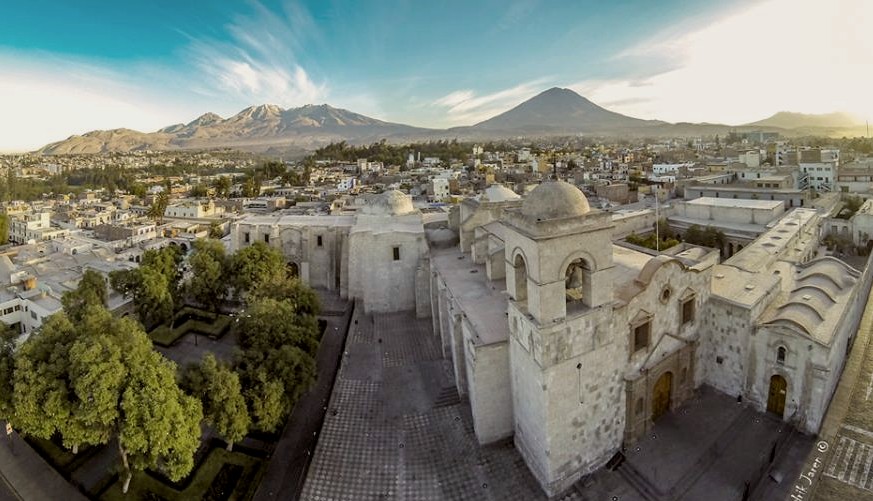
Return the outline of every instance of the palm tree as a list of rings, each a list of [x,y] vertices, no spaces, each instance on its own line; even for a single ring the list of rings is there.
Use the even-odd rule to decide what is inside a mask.
[[[165,211],[169,203],[169,196],[166,190],[159,193],[156,197],[148,211],[147,216],[156,221],[159,226],[163,224],[163,219]]]

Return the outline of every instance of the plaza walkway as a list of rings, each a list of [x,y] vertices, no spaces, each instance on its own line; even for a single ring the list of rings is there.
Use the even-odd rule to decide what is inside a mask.
[[[13,500],[33,501],[42,500],[87,501],[85,497],[73,486],[69,483],[47,463],[28,445],[14,432],[11,445],[5,434],[5,423],[0,421],[0,432],[4,433],[0,441],[0,501]]]

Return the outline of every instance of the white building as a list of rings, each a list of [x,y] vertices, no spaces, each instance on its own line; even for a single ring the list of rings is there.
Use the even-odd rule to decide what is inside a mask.
[[[391,191],[371,197],[356,215],[323,216],[299,216],[283,215],[249,216],[234,224],[231,233],[231,250],[235,251],[256,241],[261,241],[281,249],[288,262],[289,271],[313,287],[339,291],[341,297],[361,299],[366,312],[400,311],[410,309],[429,311],[429,306],[426,292],[429,285],[427,266],[427,249],[422,214],[413,207],[409,196],[397,191]]]
[[[352,176],[353,177],[346,177],[341,179],[337,184],[337,191],[349,191],[353,189],[357,186],[357,178]]]
[[[69,230],[51,227],[50,213],[46,211],[40,212],[29,212],[10,216],[9,229],[9,240],[14,243],[21,244],[45,241],[61,238],[69,234]]]
[[[738,157],[738,161],[745,164],[748,168],[758,168],[761,164],[761,154],[760,150],[747,150],[739,152]]]
[[[444,177],[434,177],[429,182],[428,191],[433,201],[441,201],[449,197],[450,193],[449,184],[449,179]]]
[[[169,205],[165,210],[164,216],[170,218],[194,219],[211,218],[217,217],[224,213],[224,208],[220,206],[216,206],[212,200],[204,201],[189,200],[184,202]]]
[[[674,176],[679,173],[681,169],[689,170],[693,168],[694,164],[692,163],[679,163],[675,164],[654,164],[652,167],[652,171],[653,175],[658,177],[669,174]]]
[[[802,174],[808,176],[806,186],[818,191],[831,191],[834,189],[837,172],[837,162],[833,161],[827,162],[801,162],[799,165]]]
[[[433,323],[442,340],[444,353],[452,359],[459,392],[470,401],[475,433],[481,444],[510,438],[548,495],[559,494],[581,477],[603,466],[615,453],[649,432],[662,414],[684,403],[703,383],[750,403],[761,412],[768,411],[808,433],[816,433],[832,396],[870,288],[871,270],[862,273],[831,257],[816,257],[820,217],[813,209],[794,209],[731,259],[719,266],[717,252],[687,245],[670,254],[645,253],[612,243],[615,220],[607,213],[590,209],[582,193],[566,183],[548,182],[533,190],[519,207],[517,200],[477,207],[464,220],[480,218],[483,224],[467,230],[462,224],[460,249],[431,249]],[[756,209],[767,220],[785,211],[781,204],[767,203]],[[729,206],[740,224],[747,215]]]
[[[745,204],[703,201],[688,206],[685,213],[700,220],[721,209],[737,224],[765,224],[769,227],[758,238],[721,265],[716,250],[682,244],[666,252],[644,251],[613,241],[614,234],[651,224],[651,214],[615,215],[590,208],[584,194],[568,183],[553,180],[537,186],[523,199],[507,188],[492,185],[478,198],[464,201],[441,228],[413,208],[408,196],[395,191],[374,197],[353,216],[249,216],[234,225],[231,235],[232,251],[260,240],[283,250],[290,270],[313,286],[339,291],[342,297],[359,299],[367,312],[414,310],[419,318],[430,316],[445,357],[450,360],[459,394],[469,401],[475,434],[481,444],[510,439],[548,496],[558,495],[653,429],[659,417],[687,401],[704,384],[767,411],[808,433],[816,433],[840,375],[870,289],[871,267],[862,273],[831,257],[817,257],[821,219],[814,209],[795,209],[787,213],[781,203]]]

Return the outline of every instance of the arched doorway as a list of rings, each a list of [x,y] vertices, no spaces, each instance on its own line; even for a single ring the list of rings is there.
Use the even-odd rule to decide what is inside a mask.
[[[653,388],[652,397],[652,420],[654,421],[667,412],[670,408],[672,392],[672,372],[666,372],[658,378]]]
[[[517,301],[526,301],[527,297],[527,279],[526,264],[524,259],[520,254],[515,257],[514,265],[515,279],[515,295],[514,299]]]
[[[287,271],[287,276],[290,278],[298,278],[299,276],[299,269],[298,265],[294,262],[289,262],[286,267]]]
[[[785,378],[779,375],[773,375],[770,379],[767,408],[767,412],[777,415],[781,418],[784,414],[785,405],[787,394],[787,382]]]

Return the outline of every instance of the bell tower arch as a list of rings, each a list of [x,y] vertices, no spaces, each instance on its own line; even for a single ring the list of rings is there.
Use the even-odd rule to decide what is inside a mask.
[[[580,190],[563,181],[549,181],[541,184],[530,193],[520,208],[504,211],[506,275],[509,296],[510,364],[516,446],[548,495],[559,494],[582,476],[603,465],[621,445],[624,422],[621,346],[610,334],[613,294],[611,276],[613,272],[612,219],[610,214],[591,209]]]

